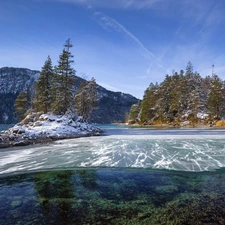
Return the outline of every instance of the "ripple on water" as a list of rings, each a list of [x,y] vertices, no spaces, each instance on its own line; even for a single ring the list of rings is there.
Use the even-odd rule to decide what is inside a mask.
[[[137,167],[163,169],[187,171],[211,171],[225,166],[225,141],[223,133],[213,132],[213,135],[206,134],[184,135],[177,135],[174,131],[169,134],[155,135],[114,135],[64,140],[57,141],[48,145],[30,146],[26,147],[10,148],[6,150],[0,151],[0,174],[9,173],[17,171],[36,170],[40,169],[55,168],[92,167]]]

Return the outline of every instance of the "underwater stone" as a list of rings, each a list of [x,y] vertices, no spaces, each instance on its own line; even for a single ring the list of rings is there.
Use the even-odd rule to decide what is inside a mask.
[[[18,200],[14,200],[11,204],[11,208],[12,206],[13,208],[19,206],[21,203],[22,202]]]

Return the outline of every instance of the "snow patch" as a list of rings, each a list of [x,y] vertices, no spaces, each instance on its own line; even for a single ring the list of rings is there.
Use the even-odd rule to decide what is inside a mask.
[[[207,119],[209,116],[209,114],[205,113],[197,113],[197,118],[202,119]]]
[[[0,135],[2,139],[0,144],[0,148],[2,143],[2,147],[19,146],[26,145],[34,143],[60,139],[73,138],[85,136],[97,136],[101,134],[102,130],[96,127],[89,124],[81,117],[79,117],[72,113],[68,113],[64,115],[56,115],[48,114],[32,113],[27,116],[24,120],[17,124]]]
[[[42,114],[37,121],[33,122],[28,124],[30,125],[24,124],[21,126],[17,125],[13,127],[19,130],[23,130],[24,133],[28,135],[47,134],[51,136],[54,135],[61,135],[82,134],[91,134],[93,130],[96,130],[96,128],[89,124],[84,121],[82,117],[77,117],[74,115],[69,114],[61,116],[48,114]],[[29,116],[25,118],[25,120],[31,116],[29,114]]]

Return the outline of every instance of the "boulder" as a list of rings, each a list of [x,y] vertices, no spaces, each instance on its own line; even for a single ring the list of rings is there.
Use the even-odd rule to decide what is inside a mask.
[[[12,142],[12,146],[26,146],[31,144],[31,142],[27,140],[19,140],[21,141]]]

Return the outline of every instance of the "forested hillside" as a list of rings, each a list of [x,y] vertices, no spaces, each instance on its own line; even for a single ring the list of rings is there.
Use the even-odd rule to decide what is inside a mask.
[[[4,68],[0,68],[0,118],[0,122],[1,124],[5,123],[9,124],[18,122],[18,121],[15,114],[14,113],[14,104],[16,99],[18,95],[21,91],[26,90],[28,93],[33,89],[35,82],[39,76],[40,72],[35,70],[25,69],[27,68],[22,68],[2,67]]]
[[[225,82],[220,79],[212,70],[212,76],[201,77],[199,73],[193,71],[193,65],[189,62],[186,68],[186,71],[174,72],[170,75],[166,75],[164,81],[159,84],[155,84],[151,83],[144,93],[143,100],[132,106],[130,112],[130,123],[152,124],[161,123],[177,123],[185,121],[188,123],[196,123],[200,121],[204,121],[207,122],[220,119],[225,115]]]
[[[21,91],[27,92],[35,87],[36,82],[40,75],[40,71],[36,71],[28,69],[22,68],[2,67],[4,68],[0,68],[0,124],[8,123],[7,124],[19,122],[15,114],[14,104],[16,99]],[[124,121],[126,113],[128,113],[130,109],[131,105],[137,102],[137,98],[130,95],[119,92],[114,92],[107,90],[101,86],[97,85],[98,102],[97,108],[93,113],[90,118],[90,122],[103,123],[110,123],[114,121]],[[76,87],[78,88],[84,79],[76,76]]]

